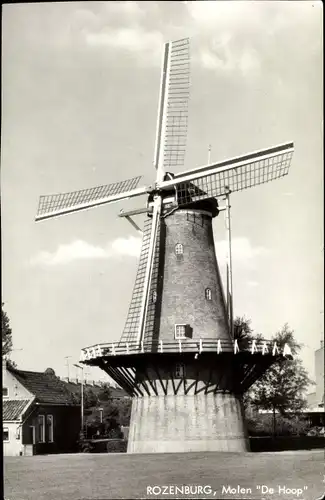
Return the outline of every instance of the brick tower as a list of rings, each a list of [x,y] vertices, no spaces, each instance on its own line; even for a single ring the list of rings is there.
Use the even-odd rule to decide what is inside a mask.
[[[221,349],[228,350],[232,344],[229,332],[226,307],[215,250],[211,219],[218,214],[217,203],[209,201],[163,215],[160,222],[160,239],[155,261],[156,277],[150,288],[151,312],[145,334],[146,349],[151,348],[151,353],[143,356],[141,362],[134,367],[136,387],[142,389],[142,394],[137,394],[133,400],[128,447],[128,451],[138,453],[185,451],[246,451],[247,443],[243,422],[240,395],[236,390],[233,368],[221,352],[217,355],[218,339]],[[122,340],[130,339],[130,330],[128,321]],[[146,239],[142,247],[146,250]],[[200,341],[203,348],[200,354]],[[138,287],[136,282],[135,293]]]
[[[82,349],[80,362],[101,368],[133,397],[128,449],[130,453],[204,451],[245,451],[248,447],[241,408],[241,398],[244,392],[281,354],[271,349],[267,342],[243,346],[233,339],[232,300],[228,289],[225,301],[215,249],[212,222],[221,209],[216,199],[279,178],[288,173],[293,150],[293,142],[175,174],[169,173],[184,163],[189,89],[189,40],[165,43],[162,70],[154,163],[156,170],[156,180],[153,186],[137,187],[140,177],[84,190],[46,196],[41,196],[36,221],[47,219],[138,196],[147,196],[146,208],[119,213],[140,231],[132,216],[145,213],[142,246],[136,279],[124,330],[120,342],[97,345]]]

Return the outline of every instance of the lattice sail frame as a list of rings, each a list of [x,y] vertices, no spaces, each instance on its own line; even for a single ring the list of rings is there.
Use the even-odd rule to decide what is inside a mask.
[[[183,166],[185,158],[188,120],[188,108],[190,89],[190,61],[189,38],[167,43],[165,45],[162,69],[156,137],[156,142],[154,164],[157,171],[157,181],[162,180],[164,176],[164,171]]]
[[[137,176],[123,181],[81,190],[57,194],[40,196],[36,220],[40,220],[81,210],[131,197],[146,193],[148,188],[142,188],[136,190],[138,184],[142,176]]]
[[[137,341],[140,323],[142,303],[145,290],[145,281],[146,269],[149,252],[150,239],[152,228],[152,218],[147,217],[144,222],[143,237],[137,273],[125,326],[119,343],[133,342]],[[158,220],[157,235],[154,245],[155,245],[153,259],[151,280],[149,285],[150,287],[146,309],[144,332],[144,341],[151,342],[153,338],[155,325],[157,292],[160,249],[160,242],[161,224]]]
[[[164,167],[167,169],[183,166],[185,159],[186,145],[188,122],[188,109],[190,89],[190,61],[189,38],[171,43],[170,60],[168,83],[168,98],[166,114],[166,124],[164,140]]]
[[[159,183],[159,189],[176,188],[177,196],[177,205],[181,206],[189,203],[214,197],[220,197],[230,192],[240,191],[246,189],[275,180],[288,174],[289,169],[294,149],[293,143],[287,143],[285,144],[221,162],[212,164],[190,171],[176,174],[173,179]]]

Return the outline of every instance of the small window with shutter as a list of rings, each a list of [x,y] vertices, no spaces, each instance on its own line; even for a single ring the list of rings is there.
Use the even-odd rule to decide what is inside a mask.
[[[186,337],[186,325],[184,324],[176,324],[175,327],[175,340],[185,339]]]

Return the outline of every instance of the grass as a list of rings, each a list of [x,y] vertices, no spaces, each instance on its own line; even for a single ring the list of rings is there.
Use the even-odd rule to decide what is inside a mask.
[[[114,454],[94,454],[54,455],[27,457],[5,457],[4,462],[5,490],[5,499],[12,500],[100,500],[125,498],[168,498],[165,495],[147,496],[147,486],[162,485],[210,485],[215,494],[196,496],[196,498],[234,499],[245,498],[254,499],[291,500],[295,498],[306,500],[314,500],[325,492],[324,473],[324,452],[320,450],[311,451],[237,454],[233,453],[201,453],[142,455]],[[252,488],[252,494],[240,494],[222,493],[222,486]],[[278,484],[290,488],[302,488],[303,494],[278,494]],[[267,485],[276,489],[272,495],[262,495],[256,485]],[[186,498],[186,496],[174,495],[169,498]],[[188,495],[188,499],[196,495]]]

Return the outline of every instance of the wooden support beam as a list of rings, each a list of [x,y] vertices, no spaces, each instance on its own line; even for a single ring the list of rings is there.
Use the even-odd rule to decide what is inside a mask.
[[[120,217],[128,217],[145,213],[150,212],[152,212],[152,206],[151,209],[149,208],[134,209],[134,210],[125,211],[122,209],[118,215]]]
[[[118,370],[119,370],[121,374],[126,380],[134,389],[134,391],[137,391],[142,397],[143,395],[143,393],[140,388],[136,386],[135,381],[136,380],[132,380],[131,376],[128,372],[126,368],[122,367],[119,367]]]
[[[181,379],[176,389],[175,395],[176,393],[176,396],[183,382],[183,377],[181,377]]]
[[[207,391],[210,385],[211,380],[212,376],[212,369],[210,366],[209,373],[208,383],[206,384],[205,393],[206,395],[207,393]]]
[[[167,395],[167,389],[164,385],[162,379],[161,379],[159,371],[157,370],[155,366],[153,366],[153,368],[158,378],[162,388],[165,395]]]
[[[156,395],[158,396],[158,392],[156,386],[156,384],[153,384],[153,382],[150,378],[146,369],[145,370],[144,368],[143,373],[146,377],[148,382],[155,394]]]
[[[105,363],[103,363],[101,367],[105,372],[127,392],[130,396],[134,396],[134,391],[132,387],[127,384],[113,368]]]
[[[173,372],[170,366],[169,365],[168,371],[170,375],[170,378],[172,383],[174,394],[176,394],[176,390],[173,374]]]

